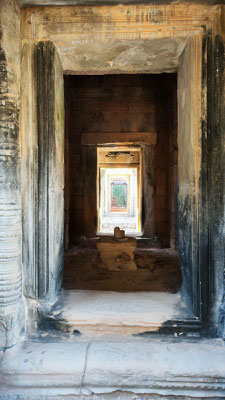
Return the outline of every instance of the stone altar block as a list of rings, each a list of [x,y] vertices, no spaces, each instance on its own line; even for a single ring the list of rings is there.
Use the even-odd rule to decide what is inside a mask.
[[[137,244],[136,238],[132,237],[120,239],[116,239],[111,236],[102,236],[97,242],[97,248],[99,253],[99,257],[98,266],[105,268],[112,271],[129,270],[136,270],[137,266],[134,260],[134,252],[136,248]]]

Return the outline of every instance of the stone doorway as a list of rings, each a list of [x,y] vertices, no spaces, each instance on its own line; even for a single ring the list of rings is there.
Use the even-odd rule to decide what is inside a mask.
[[[203,138],[203,126],[208,117],[207,111],[208,101],[204,94],[208,84],[206,76],[202,74],[203,61],[207,58],[208,47],[203,47],[202,18],[195,26],[195,19],[191,23],[193,28],[186,27],[178,12],[175,19],[179,21],[180,29],[178,35],[174,36],[175,23],[155,37],[155,29],[158,33],[158,27],[149,26],[149,36],[141,37],[132,32],[129,40],[122,28],[120,39],[109,36],[104,44],[112,55],[113,60],[104,61],[105,46],[94,46],[92,50],[96,51],[98,62],[91,67],[87,57],[83,59],[81,54],[86,54],[85,41],[74,40],[71,44],[71,35],[65,34],[65,41],[61,42],[59,32],[49,33],[48,29],[54,29],[47,19],[41,29],[37,28],[34,41],[25,42],[22,60],[24,75],[23,90],[30,97],[22,102],[22,116],[23,126],[33,127],[22,136],[23,164],[23,184],[28,188],[23,195],[23,203],[24,265],[29,265],[29,269],[24,267],[24,295],[49,304],[54,301],[60,290],[62,274],[62,253],[57,238],[51,235],[52,252],[48,252],[49,262],[42,261],[44,252],[37,246],[46,242],[49,247],[47,230],[37,230],[41,214],[47,210],[41,204],[45,197],[38,198],[38,208],[34,207],[37,187],[33,183],[39,182],[38,191],[45,182],[40,172],[42,163],[45,159],[46,149],[41,140],[37,145],[36,140],[42,135],[43,107],[38,109],[42,116],[38,119],[37,130],[33,121],[36,117],[36,100],[42,94],[46,94],[42,84],[46,83],[55,89],[53,103],[58,105],[48,109],[49,115],[48,121],[53,120],[48,126],[50,137],[55,128],[54,122],[62,96],[57,93],[56,77],[65,75],[65,88],[71,76],[78,78],[97,76],[130,75],[135,77],[139,74],[151,75],[172,74],[177,73],[178,91],[178,145],[179,151],[178,170],[174,175],[179,187],[178,202],[179,227],[178,232],[178,248],[182,278],[182,295],[190,306],[191,318],[181,314],[179,322],[182,326],[199,329],[202,321],[207,319],[210,313],[206,312],[209,306],[208,295],[211,285],[209,281],[207,251],[208,247],[206,214],[202,212],[208,201],[206,186],[206,170],[202,167],[208,156],[207,144]],[[88,198],[87,216],[89,223],[84,225],[89,230],[85,236],[91,235],[96,228],[96,216],[91,213],[97,209],[95,192],[90,192]],[[164,247],[170,245],[166,232],[169,225],[159,220],[158,229]],[[46,214],[49,227],[54,227],[54,214],[49,207]],[[30,91],[25,78],[26,71],[34,81],[34,92]],[[87,146],[86,157],[90,164],[97,154]],[[141,222],[147,237],[153,232],[153,225]],[[38,168],[33,171],[38,172],[39,181],[28,173],[36,163],[38,157]],[[91,169],[87,179],[96,181],[96,169]],[[62,142],[57,139],[56,154],[61,154]],[[41,66],[41,74],[37,79],[37,71],[33,67]],[[94,45],[103,43],[101,33]],[[118,55],[122,51],[126,56],[126,62]],[[133,53],[140,55],[134,64]],[[167,322],[172,329],[175,323],[171,320]],[[33,35],[28,26],[26,35]],[[42,37],[44,31],[46,40],[38,42]],[[62,195],[61,179],[58,192]],[[100,32],[102,28],[97,23],[96,28]],[[52,69],[45,68],[49,61]],[[47,39],[54,37],[54,44]],[[78,51],[71,52],[71,45]],[[146,214],[151,215],[151,207]],[[59,182],[55,176],[54,184]],[[124,16],[120,8],[122,21]],[[72,29],[78,29],[76,23]],[[154,136],[150,145],[154,145]],[[159,23],[164,26],[164,20]],[[89,38],[89,32],[84,34]],[[28,216],[35,215],[33,219]],[[67,132],[65,138],[67,142]]]
[[[178,224],[178,191],[177,174],[178,156],[177,133],[177,74],[142,75],[117,74],[96,76],[65,76],[66,125],[65,180],[66,184],[65,191],[66,218],[65,222],[66,248],[67,252],[64,259],[64,273],[63,288],[68,289],[81,289],[127,291],[154,291],[177,292],[181,285],[181,275],[177,250]],[[109,271],[98,268],[98,255],[96,243],[101,235],[112,235],[115,225],[125,230],[126,234],[137,237],[138,247],[135,253],[135,261],[138,267],[136,271]],[[126,191],[123,207],[117,208],[113,202],[113,188],[118,186]]]
[[[15,0],[3,0],[0,5],[1,35],[1,112],[0,249],[0,344],[3,349],[0,355],[1,369],[1,395],[10,398],[70,397],[79,398],[168,398],[168,393],[173,397],[224,398],[224,347],[221,339],[215,339],[216,331],[223,339],[225,334],[224,279],[224,122],[224,6],[219,6],[223,1],[190,1],[185,4],[178,3],[159,5],[153,0],[150,5],[124,5],[105,6],[43,7],[38,5],[51,1],[30,0],[38,6],[21,9]],[[157,74],[178,73],[178,208],[179,212],[178,247],[183,281],[180,293],[122,292],[95,290],[61,290],[63,243],[64,128],[63,75],[118,75]],[[151,234],[152,224],[142,224],[146,236]],[[166,247],[168,237],[162,228],[160,237]],[[94,155],[88,151],[89,162]],[[27,4],[27,0],[20,0],[20,4]],[[18,346],[11,346],[21,340]]]
[[[184,210],[182,197],[189,186],[189,179],[195,183],[194,198],[198,200],[199,190],[195,175],[198,171],[198,161],[190,140],[189,121],[200,117],[190,102],[190,94],[186,84],[186,78],[199,70],[186,68],[188,57],[193,56],[193,65],[197,62],[198,52],[192,52],[192,47],[197,44],[191,40],[187,43],[183,42],[186,50],[182,55],[177,75],[168,70],[169,74],[126,74],[64,75],[64,92],[70,94],[65,96],[66,121],[65,126],[65,144],[66,154],[73,147],[73,159],[66,157],[65,170],[65,223],[66,242],[72,238],[71,230],[84,227],[84,236],[90,238],[96,235],[97,221],[97,200],[96,191],[97,169],[97,146],[101,144],[118,144],[125,140],[124,144],[141,145],[143,158],[142,212],[142,223],[144,235],[149,239],[156,236],[163,247],[169,247],[172,239],[176,250],[176,236],[172,237],[171,221],[176,221],[169,209],[175,197],[176,166],[172,163],[177,160],[176,129],[176,93],[178,92],[178,146],[181,150],[178,162],[179,190],[178,200],[179,220],[179,244],[178,249],[185,296],[194,302],[192,307],[198,306],[198,280],[194,270],[199,268],[193,257],[197,256],[193,244],[193,236],[185,231],[191,224],[193,232],[196,232],[196,219],[193,215],[196,203],[186,204]],[[29,238],[25,243],[24,250],[26,257],[33,252],[26,252],[34,240],[35,248],[33,267],[29,269],[29,279],[24,281],[29,293],[42,300],[53,302],[60,290],[63,270],[62,256],[63,210],[63,140],[64,136],[63,121],[63,73],[57,51],[52,42],[46,41],[26,50],[33,52],[37,95],[37,155],[38,160],[37,185],[38,206],[34,213],[36,219],[32,221],[28,218],[27,222],[38,228],[31,237],[30,230],[23,229]],[[147,90],[150,103],[143,97],[139,111],[135,114],[136,105],[130,105],[130,110],[122,114],[125,125],[121,124],[121,118],[110,118],[113,124],[120,124],[120,134],[127,133],[128,137],[105,141],[106,133],[115,135],[119,129],[114,130],[94,107],[93,94],[101,82],[103,91],[121,89],[126,95],[126,102],[120,92],[120,104],[126,104],[129,98],[135,99],[133,89],[137,88],[138,96]],[[67,219],[76,201],[68,202],[68,193],[77,196],[82,188],[76,180],[69,181],[78,184],[77,189],[73,191],[68,183],[72,164],[71,159],[74,163],[73,173],[81,178],[86,174],[84,187],[79,203],[84,205],[83,212],[79,211],[74,214],[83,220],[82,224],[76,223],[71,224],[71,218]],[[179,295],[176,299],[176,319],[179,314],[180,321],[186,318],[182,310],[187,310],[184,299]],[[74,130],[74,125],[69,123],[68,112],[71,116],[72,105],[76,105],[74,112],[81,117],[75,119],[81,124]],[[99,141],[93,133],[93,127],[100,122],[103,129]],[[178,291],[180,284],[179,267],[175,273],[178,278],[171,291]],[[189,314],[188,321],[195,324],[199,320],[194,317],[194,308],[189,310],[193,318]],[[27,190],[24,194],[24,203],[29,202],[31,193]],[[51,101],[46,102],[46,92],[52,93]],[[134,131],[128,124],[132,121],[137,124]],[[47,124],[48,139],[46,143],[46,111],[48,115]],[[190,239],[192,244],[192,252],[186,252],[186,246],[190,247]],[[74,138],[69,144],[71,125]],[[191,94],[197,101],[198,89]],[[161,134],[162,140],[157,140],[157,129]],[[79,103],[76,99],[77,89],[80,94]],[[80,112],[86,102],[86,113]],[[87,167],[82,169],[81,157]],[[28,203],[27,211],[35,205]],[[167,117],[162,124],[162,114]],[[121,84],[121,79],[130,83]],[[166,176],[173,177],[173,182],[169,180]],[[138,289],[143,286],[143,277]],[[82,277],[82,281],[87,282],[87,279]],[[178,91],[175,88],[178,80]],[[125,286],[124,291],[131,289]],[[154,174],[148,173],[155,169]],[[109,131],[103,131],[109,126]],[[155,162],[157,168],[152,168]],[[169,173],[171,166],[173,173]],[[102,278],[99,274],[99,279],[103,282]],[[64,275],[67,269],[65,264]],[[198,125],[194,123],[195,130]],[[24,219],[28,217],[25,212]],[[59,228],[55,229],[57,223]]]
[[[109,147],[105,146],[97,148],[97,191],[98,223],[97,229],[99,234],[113,234],[114,228],[118,226],[122,229],[126,231],[126,235],[131,235],[135,236],[141,233],[141,212],[142,196],[141,155],[141,149],[137,147],[127,146]]]

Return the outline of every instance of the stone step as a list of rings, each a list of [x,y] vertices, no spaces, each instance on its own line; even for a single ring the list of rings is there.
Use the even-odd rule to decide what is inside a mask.
[[[90,336],[95,337],[115,333],[125,335],[133,335],[142,334],[146,332],[156,332],[162,329],[165,324],[169,321],[174,321],[174,325],[180,321],[187,320],[197,322],[196,319],[182,298],[180,293],[175,294],[162,292],[130,292],[124,293],[118,292],[87,290],[62,290],[61,296],[49,312],[39,309],[39,316],[41,316],[38,328],[44,332],[53,330],[78,334],[84,338]]]
[[[144,400],[199,399],[224,399],[225,389],[225,348],[222,340],[200,340],[196,341],[172,340],[168,338],[163,340],[157,339],[137,342],[124,340],[120,341],[100,341],[82,342],[78,340],[69,343],[49,342],[25,342],[1,353],[0,380],[0,400],[43,400],[49,398],[53,400],[65,399],[82,400]]]

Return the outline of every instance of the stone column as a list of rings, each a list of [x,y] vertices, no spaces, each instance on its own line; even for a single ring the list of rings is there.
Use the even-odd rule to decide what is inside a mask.
[[[17,3],[13,0],[2,0],[0,4],[0,28],[1,32],[0,57],[0,347],[7,347],[16,343],[21,336],[25,322],[22,295],[21,252],[21,217],[20,186],[20,164],[19,131],[18,119],[19,107],[20,65],[20,44],[19,40],[20,34],[20,10]]]
[[[142,223],[143,235],[150,238],[155,236],[154,210],[154,196],[155,174],[155,147],[146,145],[143,148],[142,155],[143,159],[142,166],[142,179],[143,189],[142,194],[143,192],[142,205]]]
[[[97,181],[97,149],[92,146],[86,146],[85,153],[85,177],[84,200],[84,224],[85,230],[84,232],[87,237],[95,236],[97,227],[97,202],[96,193],[97,187],[96,189]]]
[[[42,41],[37,44],[34,54],[37,90],[37,118],[38,168],[37,207],[36,240],[36,259],[37,275],[36,292],[38,299],[47,302],[54,302],[61,286],[64,248],[63,238],[64,234],[64,89],[63,72],[59,58],[54,44],[50,41]]]
[[[202,141],[201,118],[203,118],[203,106],[205,108],[202,84],[202,36],[198,36],[188,39],[186,47],[181,57],[178,73],[178,180],[179,189],[178,198],[179,221],[178,238],[178,249],[181,269],[183,279],[182,284],[183,292],[189,296],[195,315],[201,316],[201,305],[200,296],[202,296],[202,286],[199,292],[200,271],[201,270],[199,252],[200,242],[204,237],[204,233],[202,229],[204,215],[208,211],[201,206],[202,198],[205,192],[200,175],[202,171]],[[205,239],[203,245],[207,243]]]
[[[50,41],[41,41],[37,43],[25,43],[22,48],[21,81],[21,109],[20,126],[21,146],[23,155],[21,164],[22,180],[23,234],[23,276],[24,294],[25,298],[40,300],[42,304],[51,305],[55,300],[61,285],[63,260],[64,188],[64,96],[63,71],[54,44]]]
[[[210,109],[212,106],[211,125],[208,130],[208,156],[210,165],[209,178],[209,230],[210,234],[209,239],[210,253],[211,279],[209,283],[209,289],[214,295],[210,297],[209,310],[207,317],[208,321],[217,326],[218,323],[218,333],[225,341],[225,280],[224,276],[225,244],[225,145],[224,147],[225,139],[225,66],[225,6],[222,20],[223,26],[223,36],[219,35],[214,36],[212,43],[212,50],[211,71],[208,67],[212,82],[212,92],[208,94],[208,102]]]

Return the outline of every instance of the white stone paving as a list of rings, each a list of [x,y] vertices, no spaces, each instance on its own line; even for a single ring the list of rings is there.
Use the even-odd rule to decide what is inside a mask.
[[[55,308],[49,316],[58,320],[62,320],[66,323],[79,327],[82,331],[82,326],[104,327],[111,329],[116,328],[125,330],[126,327],[141,328],[142,333],[145,329],[155,330],[162,326],[166,321],[194,317],[182,299],[181,295],[162,292],[134,292],[124,293],[105,291],[83,290],[68,290],[62,292],[61,298]]]

